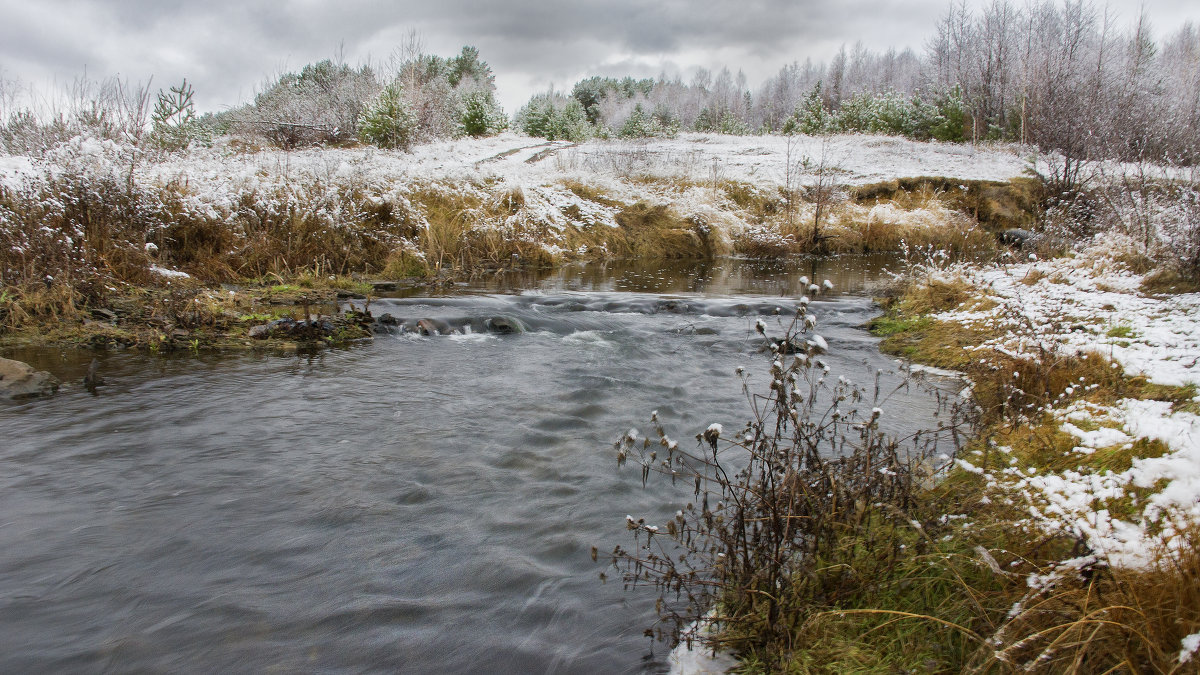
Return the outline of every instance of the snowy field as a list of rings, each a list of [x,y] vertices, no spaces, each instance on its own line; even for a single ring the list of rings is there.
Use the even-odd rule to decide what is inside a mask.
[[[1035,353],[1038,346],[1070,353],[1080,350],[1097,351],[1122,365],[1128,375],[1144,375],[1153,383],[1178,386],[1200,385],[1200,294],[1149,296],[1138,291],[1144,277],[1130,272],[1111,258],[1114,251],[1123,251],[1129,242],[1116,241],[1108,235],[1073,257],[955,270],[973,286],[984,290],[998,305],[983,311],[947,312],[936,318],[1010,329],[1001,339],[978,346],[982,349],[996,348],[1010,353]]]
[[[984,476],[1001,497],[1027,505],[1029,524],[1048,532],[1062,532],[1082,538],[1101,561],[1117,567],[1142,568],[1164,551],[1182,545],[1181,531],[1200,523],[1200,417],[1160,401],[1124,399],[1109,407],[1080,402],[1050,410],[1062,429],[1078,440],[1072,452],[1079,456],[1080,467],[1058,473],[1043,472],[1016,464]],[[1105,237],[1073,257],[953,271],[998,302],[995,307],[981,311],[952,311],[935,316],[940,319],[1003,329],[1003,337],[975,348],[994,349],[1016,356],[1034,357],[1044,349],[1056,353],[1098,352],[1122,366],[1127,374],[1145,376],[1150,383],[1177,386],[1200,385],[1200,293],[1150,297],[1138,291],[1142,278],[1114,262],[1111,255],[1129,244]],[[1138,439],[1159,439],[1169,450],[1162,456],[1136,458],[1129,469],[1118,472],[1085,468],[1086,458],[1102,449],[1131,449]],[[1107,503],[1132,498],[1139,515],[1127,521],[1110,514]],[[983,470],[962,459],[961,468],[983,474]],[[1081,381],[1077,387],[1095,387],[1100,385]]]
[[[184,176],[200,185],[243,180],[251,176],[286,176],[334,179],[355,176],[373,183],[412,180],[499,180],[515,185],[547,184],[565,176],[582,175],[621,177],[648,175],[703,181],[737,180],[762,184],[784,184],[788,167],[807,159],[812,170],[823,165],[843,185],[859,185],[898,177],[937,176],[966,179],[1005,180],[1022,174],[1030,159],[1010,145],[985,146],[913,141],[893,136],[847,135],[823,138],[798,136],[789,141],[787,137],[681,134],[678,138],[637,141],[594,140],[579,144],[533,138],[509,132],[497,136],[454,140],[416,146],[410,154],[371,147],[306,149],[288,152],[272,149],[249,152],[235,151],[225,144],[158,157],[143,153],[137,158],[136,173],[144,179],[163,182]],[[0,180],[10,185],[41,168],[67,165],[81,161],[94,166],[102,162],[128,166],[129,150],[109,141],[78,140],[35,161],[26,157],[0,156]]]

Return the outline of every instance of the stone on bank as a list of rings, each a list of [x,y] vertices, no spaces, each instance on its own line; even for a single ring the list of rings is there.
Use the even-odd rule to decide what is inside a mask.
[[[22,399],[49,396],[57,392],[59,385],[59,380],[49,373],[36,370],[24,362],[4,358],[0,358],[0,399]]]

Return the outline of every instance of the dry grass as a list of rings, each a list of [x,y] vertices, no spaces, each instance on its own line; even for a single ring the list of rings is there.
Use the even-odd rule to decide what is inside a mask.
[[[1195,660],[1188,669],[1178,662],[1181,639],[1200,630],[1200,586],[1194,582],[1200,575],[1200,539],[1193,530],[1178,549],[1158,551],[1154,564],[1146,570],[1096,569],[1084,578],[1068,578],[1048,591],[1029,593],[1024,599],[1022,610],[999,630],[1000,646],[990,658],[980,658],[976,670],[982,671],[999,664],[1024,667],[1041,672],[1106,672],[1161,673],[1194,672]]]
[[[764,190],[750,183],[729,180],[722,183],[720,189],[724,195],[728,199],[740,209],[747,213],[751,222],[761,223],[781,215],[785,210],[785,199],[779,190]]]
[[[946,208],[967,215],[987,229],[996,231],[1008,228],[1028,228],[1037,221],[1044,195],[1044,188],[1038,180],[1027,178],[1016,178],[1006,182],[974,180],[960,180],[937,177],[915,177],[898,179],[854,188],[852,198],[858,205],[871,206],[890,203],[908,211],[937,200]]]
[[[838,210],[829,231],[833,238],[828,245],[833,250],[848,252],[894,251],[902,248],[902,243],[912,247],[922,247],[931,245],[956,255],[968,255],[995,250],[995,238],[969,217],[946,207],[939,201],[926,199],[904,209],[892,202],[877,204],[868,208],[854,203],[848,203]]]
[[[1200,279],[1184,274],[1171,267],[1162,267],[1145,277],[1141,286],[1141,291],[1152,294],[1175,294],[1200,292]]]
[[[1085,542],[1067,534],[1049,535],[1029,525],[1021,501],[1005,505],[980,475],[957,470],[935,490],[940,500],[953,501],[971,524],[970,540],[986,547],[998,562],[994,573],[1009,580],[993,606],[1009,610],[995,617],[988,642],[960,667],[965,672],[1194,672],[1180,667],[1177,661],[1182,638],[1200,629],[1199,589],[1193,581],[1200,570],[1195,530],[1185,533],[1172,547],[1155,551],[1150,566],[1138,570],[1109,567],[1102,558],[1091,560]],[[1139,440],[1131,446],[1100,449],[1085,458],[1071,451],[1078,439],[1060,430],[1050,416],[1018,424],[1003,424],[989,428],[968,450],[970,460],[986,472],[1011,464],[1041,471],[1078,470],[1081,463],[1094,472],[1119,472],[1130,468],[1135,458],[1164,455],[1168,449],[1159,441]],[[1098,505],[1115,517],[1136,520],[1142,507],[1128,497],[1117,500],[1109,499]],[[1082,566],[1063,565],[1069,558],[1083,561]],[[1031,588],[1024,580],[1035,577],[1042,580]],[[1100,392],[1093,396],[1102,400],[1109,397]]]
[[[815,204],[798,200],[789,213],[779,196],[766,193],[744,184],[726,182],[722,191],[740,210],[741,218],[750,225],[738,237],[736,244],[738,253],[755,257],[766,257],[817,252],[838,253],[898,251],[902,246],[921,247],[932,245],[956,255],[969,255],[996,250],[995,237],[982,228],[974,218],[947,205],[946,201],[931,193],[905,194],[902,200],[840,200],[827,206],[827,215],[822,216],[820,236],[815,245],[812,239]]]
[[[1078,399],[1108,406],[1125,397],[1162,399],[1184,409],[1194,404],[1195,388],[1151,386],[1142,378],[1129,378],[1103,356],[1042,353],[1019,359],[994,350],[962,350],[989,338],[989,332],[934,320],[929,314],[984,300],[958,282],[935,282],[913,286],[889,301],[890,310],[875,327],[887,336],[884,347],[924,362],[965,371],[971,377],[983,427],[979,436],[958,453],[980,471],[954,470],[921,498],[927,514],[921,524],[930,549],[911,548],[914,553],[879,577],[863,577],[871,591],[807,623],[795,642],[804,646],[789,665],[791,672],[929,672],[1162,673],[1195,672],[1196,661],[1184,666],[1178,662],[1182,639],[1200,630],[1200,555],[1194,528],[1172,546],[1155,552],[1152,564],[1143,569],[1110,568],[1101,560],[1074,567],[1060,563],[1070,559],[1088,560],[1087,542],[1066,532],[1048,534],[1032,524],[1020,494],[997,491],[988,474],[1012,465],[1041,473],[1074,470],[1124,472],[1138,459],[1161,456],[1169,451],[1162,441],[1141,439],[1131,444],[1098,449],[1085,456],[1072,451],[1079,439],[1061,430],[1057,418],[1044,412],[1050,404],[1059,409]],[[1137,521],[1148,489],[1131,487],[1128,497],[1105,499],[1102,505],[1113,517]],[[1045,580],[1032,588],[1026,581],[1032,578]]]
[[[624,206],[622,202],[609,196],[601,189],[595,186],[587,184],[575,179],[570,179],[562,182],[563,187],[582,199],[584,199],[607,207],[620,208]]]
[[[626,208],[617,215],[617,221],[621,227],[620,236],[613,236],[609,248],[620,257],[651,258],[698,258],[711,257],[711,252],[706,243],[706,233],[697,225],[682,218],[667,205],[638,202]]]
[[[48,286],[41,284],[34,284],[21,287],[10,287],[0,290],[0,333],[38,324],[52,324],[77,321],[81,315],[80,307],[83,302],[74,288],[64,283],[55,283]]]

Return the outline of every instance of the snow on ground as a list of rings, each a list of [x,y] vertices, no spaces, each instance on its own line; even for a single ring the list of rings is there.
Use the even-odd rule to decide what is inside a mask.
[[[800,183],[813,183],[817,169],[823,165],[839,184],[852,185],[871,183],[900,177],[937,176],[965,179],[1005,180],[1021,175],[1028,164],[1014,146],[1002,145],[992,146],[914,141],[900,137],[869,135],[843,135],[826,137],[740,136],[688,133],[673,139],[621,142],[591,142],[579,146],[574,157],[569,151],[562,163],[619,171],[626,167],[645,167],[654,175],[677,176],[694,180],[726,179],[782,185],[786,180],[786,167],[807,160],[809,168],[800,172]]]
[[[920,142],[889,136],[849,135],[822,138],[799,136],[792,140],[779,136],[742,136],[682,134],[676,138],[629,141],[594,140],[579,144],[527,137],[510,132],[489,138],[452,140],[416,146],[411,153],[366,148],[301,150],[288,153],[273,150],[231,156],[212,151],[222,161],[302,171],[329,171],[331,167],[369,167],[371,173],[398,179],[500,179],[514,184],[544,182],[565,175],[590,174],[622,177],[638,173],[703,181],[732,179],[758,183],[784,184],[787,165],[808,158],[811,167],[824,163],[840,184],[860,184],[900,177],[930,175],[956,178],[1005,180],[1022,174],[1028,163],[1013,146],[977,147],[967,144]],[[179,156],[180,170],[193,167],[192,158],[204,159],[205,150]],[[171,159],[161,165],[168,173],[176,161]]]
[[[152,272],[161,276],[172,278],[190,278],[190,275],[181,271],[164,268],[153,264],[149,269]]]
[[[983,311],[954,311],[941,314],[935,318],[986,325],[1011,327],[1004,336],[979,347],[1031,353],[1040,346],[1072,353],[1081,350],[1098,352],[1121,364],[1128,374],[1144,375],[1153,383],[1180,386],[1200,383],[1200,293],[1150,297],[1137,292],[1143,277],[1129,272],[1112,261],[1109,252],[1124,245],[1105,238],[1075,257],[960,270],[972,286],[986,290],[998,305]]]
[[[367,178],[372,182],[424,180],[499,180],[516,185],[542,185],[570,176],[621,177],[649,175],[711,182],[729,179],[762,184],[784,184],[787,166],[808,158],[811,167],[825,166],[839,184],[861,184],[894,178],[927,175],[966,179],[1008,179],[1020,175],[1029,164],[1013,146],[989,146],[913,141],[898,137],[862,135],[818,137],[740,136],[681,134],[677,138],[630,141],[594,140],[579,144],[533,138],[510,132],[487,138],[465,138],[415,146],[411,154],[368,147],[303,149],[289,152],[271,149],[254,152],[234,152],[226,143],[156,158],[143,154],[136,169],[142,178],[160,183],[184,177],[201,185],[268,177]],[[71,162],[71,155],[94,158],[107,152],[118,165],[126,160],[104,142],[86,140],[46,157],[49,164]],[[0,157],[0,180],[10,183],[19,176],[36,173],[40,162],[21,157]],[[813,169],[798,178],[802,182],[813,182]]]
[[[1162,552],[1181,545],[1180,532],[1200,521],[1200,417],[1186,412],[1172,413],[1169,402],[1123,399],[1110,409],[1078,403],[1058,413],[1059,418],[1105,425],[1094,431],[1084,431],[1068,421],[1060,428],[1077,437],[1079,444],[1073,450],[1082,460],[1103,448],[1129,449],[1138,438],[1161,440],[1170,450],[1163,456],[1136,458],[1130,468],[1119,472],[1078,470],[1041,474],[1014,465],[1000,472],[1007,491],[1020,493],[1028,502],[1032,521],[1048,533],[1062,531],[1084,539],[1095,554],[1112,566],[1131,568],[1147,566]],[[1124,519],[1114,516],[1107,507],[1110,502],[1132,498],[1138,510],[1134,518]]]
[[[1180,531],[1200,523],[1200,417],[1160,401],[1125,399],[1108,408],[1080,402],[1052,411],[1062,430],[1077,438],[1078,468],[1052,473],[1014,464],[986,476],[992,487],[1028,506],[1030,524],[1049,532],[1065,532],[1082,538],[1100,559],[1113,566],[1144,567],[1158,554],[1181,545]],[[936,318],[1004,329],[1003,336],[978,347],[1033,357],[1043,349],[1058,353],[1094,350],[1121,364],[1127,373],[1144,375],[1150,382],[1167,385],[1200,385],[1200,293],[1151,298],[1138,292],[1142,277],[1126,271],[1111,258],[1127,244],[1109,237],[1100,239],[1074,257],[996,266],[959,268],[954,272],[998,302],[993,309],[950,311]],[[1088,468],[1088,458],[1101,450],[1128,451],[1138,439],[1160,440],[1168,450],[1161,457],[1134,457],[1131,468],[1121,471]],[[1109,511],[1131,499],[1133,516],[1119,517]],[[982,471],[963,463],[968,470]]]
[[[671,675],[717,675],[725,673],[740,664],[733,655],[724,653],[715,655],[698,645],[692,650],[682,644],[670,652],[668,659]]]

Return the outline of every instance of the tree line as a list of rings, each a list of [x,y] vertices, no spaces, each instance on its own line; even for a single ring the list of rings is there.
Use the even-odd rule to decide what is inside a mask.
[[[1081,162],[1105,156],[1195,165],[1200,158],[1200,31],[1189,23],[1158,39],[1144,14],[1124,24],[1088,0],[1035,0],[1023,5],[997,0],[977,10],[960,0],[950,5],[919,53],[913,49],[874,51],[861,42],[840,50],[829,62],[791,62],[754,89],[743,72],[697,70],[686,82],[679,76],[641,79],[591,76],[576,83],[571,90],[537,93],[510,120],[496,101],[493,71],[473,46],[450,58],[427,54],[415,31],[383,64],[351,66],[341,58],[327,59],[267,80],[251,103],[221,113],[196,115],[188,82],[159,91],[152,115],[150,89],[111,78],[99,83],[77,78],[60,106],[47,115],[13,107],[14,83],[0,78],[0,148],[12,154],[33,154],[83,130],[106,138],[146,140],[169,150],[225,134],[284,148],[357,141],[398,149],[437,139],[494,134],[512,125],[527,134],[552,139],[669,136],[681,131],[733,134],[794,133],[881,133],[954,142],[996,140],[1022,142]]]
[[[1045,1],[1018,5],[1007,0],[996,0],[976,11],[961,0],[947,8],[920,54],[912,49],[873,51],[861,42],[841,50],[827,63],[792,62],[752,91],[743,72],[699,70],[686,82],[679,76],[644,80],[590,77],[575,84],[571,91],[536,94],[516,115],[516,125],[531,135],[577,140],[589,136],[669,135],[679,131],[730,133],[808,133],[867,132],[952,141],[1008,140],[1026,143],[1078,157],[1156,158],[1194,165],[1200,157],[1200,34],[1190,22],[1158,41],[1144,13],[1124,27],[1110,13],[1085,0]]]

